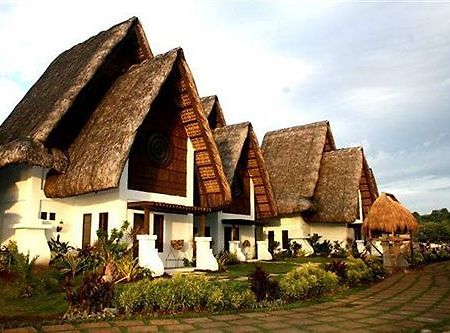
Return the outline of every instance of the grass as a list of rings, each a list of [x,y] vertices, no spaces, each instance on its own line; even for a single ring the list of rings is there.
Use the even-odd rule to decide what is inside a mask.
[[[37,295],[27,298],[23,298],[19,297],[23,284],[16,279],[10,279],[9,275],[5,280],[5,276],[0,277],[0,327],[5,326],[11,327],[19,325],[25,322],[35,322],[50,321],[60,319],[62,315],[67,309],[67,304],[65,300],[65,293],[60,291],[56,291],[57,288],[52,287],[42,282],[42,279],[51,279],[55,272],[48,271],[42,271],[40,272],[34,272],[35,282],[37,286],[36,290],[38,290]]]
[[[44,323],[54,323],[61,322],[62,315],[67,311],[68,307],[65,297],[65,293],[57,290],[51,290],[45,287],[40,288],[41,292],[37,295],[29,298],[22,298],[18,297],[21,287],[19,283],[13,281],[4,280],[0,275],[0,328],[13,327],[28,325],[38,326]],[[329,262],[331,258],[314,257],[309,258],[287,258],[276,261],[253,263],[242,263],[228,266],[228,271],[224,273],[210,273],[210,276],[233,279],[248,276],[254,269],[256,264],[261,265],[263,269],[269,273],[282,275],[300,265],[309,262],[315,262],[320,263]],[[278,305],[274,307],[280,309],[297,307],[301,304],[292,304]],[[301,303],[303,305],[325,301],[330,299],[323,298]],[[40,276],[46,275],[51,277],[54,272],[44,270],[37,274]],[[351,292],[353,290],[346,290],[344,294]],[[192,316],[192,313],[186,313],[187,316]]]
[[[259,262],[251,263],[241,263],[227,266],[228,270],[226,272],[216,273],[210,273],[210,276],[214,276],[222,278],[228,278],[233,279],[241,277],[246,277],[254,271],[256,265],[261,266],[263,270],[271,274],[282,274],[286,273],[295,268],[305,263],[311,262],[316,263],[324,263],[329,262],[333,259],[322,257],[306,257],[302,258],[288,258],[280,259],[276,261]]]

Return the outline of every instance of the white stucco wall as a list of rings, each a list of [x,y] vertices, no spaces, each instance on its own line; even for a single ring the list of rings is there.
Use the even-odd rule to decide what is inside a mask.
[[[352,241],[354,237],[353,236],[353,230],[347,227],[346,223],[311,223],[311,235],[315,233],[321,236],[320,242],[323,242],[324,240],[328,240],[332,242],[337,241],[341,242],[346,245],[348,239],[349,240]]]
[[[82,247],[82,230],[83,214],[92,214],[91,231],[91,244],[95,241],[99,223],[99,213],[108,213],[108,230],[115,228],[120,228],[125,220],[133,223],[132,215],[127,209],[127,203],[131,201],[155,201],[189,206],[193,205],[194,159],[194,150],[192,144],[188,139],[187,146],[187,193],[186,197],[177,196],[128,190],[128,162],[125,167],[121,177],[119,188],[62,199],[52,199],[45,196],[43,189],[45,177],[48,170],[38,167],[23,165],[17,165],[0,169],[0,242],[4,244],[11,240],[17,240],[20,252],[39,255],[42,262],[48,261],[49,253],[46,241],[56,236],[56,228],[63,220],[63,228],[61,234],[61,241],[67,241],[73,246]],[[192,214],[161,214],[165,216],[164,230],[165,246],[161,258],[165,260],[170,248],[170,239],[185,239],[185,248],[192,241],[193,219]],[[56,213],[55,221],[46,223],[40,219],[40,212]],[[186,256],[192,257],[192,247],[186,250]]]
[[[288,236],[290,239],[294,238],[298,238],[307,237],[310,232],[310,225],[305,222],[301,215],[297,215],[299,216],[282,217],[271,219],[267,223],[263,228],[264,239],[268,239],[268,235],[269,231],[274,231],[274,240],[280,243],[279,248],[283,247],[282,246],[282,230],[288,230]]]

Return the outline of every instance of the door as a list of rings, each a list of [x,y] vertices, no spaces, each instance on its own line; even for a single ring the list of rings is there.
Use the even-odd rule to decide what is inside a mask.
[[[82,248],[84,249],[90,246],[91,242],[91,230],[92,214],[84,214],[83,217],[83,221],[82,240]]]
[[[273,246],[275,239],[274,235],[274,231],[269,231],[268,234],[268,244],[269,250],[273,255],[272,251],[273,253]]]
[[[149,234],[148,225],[146,229],[144,223],[144,214],[136,213],[133,216],[133,258],[137,258],[138,257],[139,249],[139,243],[137,239],[137,235],[142,234]]]
[[[224,247],[225,251],[229,251],[229,241],[233,240],[232,239],[232,227],[224,227]]]
[[[158,252],[163,252],[164,236],[164,215],[156,214],[154,214],[154,223],[153,234],[157,236],[156,245],[157,250],[158,248]]]
[[[289,247],[289,241],[288,230],[282,230],[282,249],[286,249],[286,251]]]

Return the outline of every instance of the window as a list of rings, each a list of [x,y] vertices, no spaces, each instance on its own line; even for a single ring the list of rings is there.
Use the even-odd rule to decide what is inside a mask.
[[[44,220],[48,220],[55,221],[56,219],[56,213],[54,212],[40,212],[40,219]]]
[[[108,213],[100,213],[99,216],[99,227],[98,229],[106,233],[107,235],[108,231]]]
[[[84,249],[89,246],[90,246],[91,242],[91,230],[92,214],[84,214],[83,216],[83,220],[82,239],[82,248]]]
[[[289,247],[289,241],[288,230],[283,230],[282,233],[282,249],[288,249]]]

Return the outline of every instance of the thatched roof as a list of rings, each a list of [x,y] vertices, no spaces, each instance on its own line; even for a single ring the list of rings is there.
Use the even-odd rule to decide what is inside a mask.
[[[50,143],[49,139],[67,112],[76,102],[77,97],[81,96],[83,91],[101,70],[103,65],[115,57],[124,56],[122,50],[129,51],[126,61],[121,61],[125,68],[118,68],[114,71],[108,67],[108,75],[103,75],[102,79],[105,80],[105,76],[114,76],[132,64],[153,57],[138,19],[134,17],[81,43],[64,52],[55,59],[40,78],[27,93],[0,127],[0,167],[15,163],[28,163],[58,170],[63,172],[68,162],[64,152]]]
[[[189,110],[181,115],[187,133],[194,144],[196,164],[205,167],[209,166],[216,175],[214,179],[199,178],[205,183],[207,195],[211,194],[213,198],[207,203],[212,206],[223,205],[231,199],[230,190],[222,168],[218,151],[202,110],[199,98],[181,49],[176,49],[133,66],[115,82],[98,106],[76,139],[67,150],[70,162],[67,171],[63,174],[49,174],[44,190],[49,197],[64,197],[117,187],[129,153],[139,127],[147,116],[155,99],[166,80],[171,76],[179,78],[180,91],[173,97],[179,99],[178,104],[185,103],[189,104]],[[189,93],[185,96],[181,97],[181,91]]]
[[[308,221],[315,222],[343,222],[350,223],[359,218],[359,200],[358,191],[363,170],[363,151],[361,147],[342,149],[324,153],[323,155],[319,179],[314,194],[314,198],[318,205],[316,213],[308,218]]]
[[[50,168],[44,190],[47,197],[67,197],[117,187],[137,131],[149,113],[152,103],[169,77],[174,85],[170,93],[180,111],[182,122],[194,148],[195,165],[200,172],[200,183],[205,197],[204,204],[215,208],[227,204],[231,199],[231,192],[222,167],[219,153],[202,107],[193,78],[180,48],[153,58],[137,18],[133,18],[76,46],[57,57],[0,128],[0,167],[13,163],[27,163]]]
[[[217,129],[215,128],[226,126],[226,123],[224,115],[217,96],[213,95],[201,98],[202,106],[203,106],[203,110],[208,120],[211,129]]]
[[[214,137],[218,147],[226,176],[229,184],[231,185],[235,176],[239,160],[245,158],[247,162],[249,176],[254,183],[257,218],[268,218],[278,215],[272,188],[260,147],[259,146],[256,135],[253,130],[252,125],[248,122],[238,124],[230,125],[214,129]]]
[[[318,179],[321,161],[323,152],[336,149],[330,126],[328,120],[316,123],[284,129],[266,133],[263,140],[262,149],[266,163],[267,170],[271,180],[278,208],[279,214],[289,214],[307,211],[314,211],[316,207],[312,200]]]
[[[396,233],[403,233],[417,230],[419,226],[417,221],[408,209],[399,202],[394,197],[383,192],[377,199],[372,206],[363,224],[363,229],[366,235],[370,235],[371,232]]]

